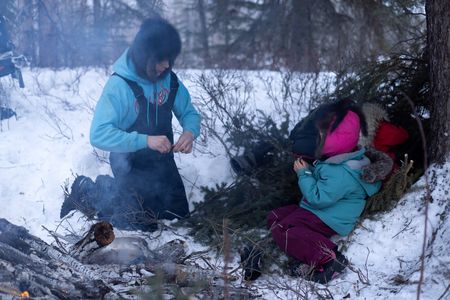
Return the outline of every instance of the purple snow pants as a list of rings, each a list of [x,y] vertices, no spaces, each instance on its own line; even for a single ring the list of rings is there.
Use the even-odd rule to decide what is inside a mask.
[[[329,238],[337,233],[324,223],[315,215],[309,211],[296,205],[288,205],[271,211],[267,217],[267,224],[277,245],[285,252],[289,255],[302,262],[314,266],[321,265],[330,260],[332,251],[337,247]]]

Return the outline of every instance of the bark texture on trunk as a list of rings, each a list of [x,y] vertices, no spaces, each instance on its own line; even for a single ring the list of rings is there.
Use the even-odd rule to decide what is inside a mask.
[[[431,110],[430,114],[431,120],[431,128],[428,143],[430,161],[443,163],[447,156],[449,150],[450,108],[450,9],[450,1],[434,0],[426,0],[427,30],[427,43],[429,58],[430,92]]]
[[[199,15],[201,28],[200,34],[200,38],[203,52],[203,56],[206,66],[210,66],[210,55],[208,37],[209,35],[207,26],[206,13],[205,7],[204,0],[198,0],[197,5],[197,10]]]

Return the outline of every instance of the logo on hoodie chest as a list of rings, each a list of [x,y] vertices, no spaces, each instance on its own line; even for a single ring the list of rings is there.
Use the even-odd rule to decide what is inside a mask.
[[[154,93],[153,98],[150,96],[148,100],[151,104],[156,104],[159,106],[161,106],[165,104],[168,98],[169,93],[170,91],[161,84],[160,87],[159,91]],[[135,99],[134,106],[136,114],[137,113],[139,113],[139,103],[138,99]]]
[[[170,91],[161,84],[160,85],[160,89],[157,93],[156,101],[155,102],[159,105],[157,106],[162,106],[167,100],[169,92]]]

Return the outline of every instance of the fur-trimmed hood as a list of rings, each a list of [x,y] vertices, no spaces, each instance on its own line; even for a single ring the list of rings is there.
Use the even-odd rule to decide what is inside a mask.
[[[383,109],[381,105],[373,103],[365,103],[361,106],[361,110],[364,115],[367,127],[367,135],[361,134],[360,137],[360,144],[366,147],[372,146],[376,132],[380,123],[380,122],[384,121],[389,122],[389,117],[387,111]]]
[[[147,70],[149,67],[153,68],[157,63],[166,59],[169,60],[170,69],[173,65],[176,58],[179,54],[181,50],[181,39],[179,33],[175,27],[167,21],[159,17],[155,17],[144,20],[129,49],[128,55],[133,63],[137,73],[140,77],[147,78]]]

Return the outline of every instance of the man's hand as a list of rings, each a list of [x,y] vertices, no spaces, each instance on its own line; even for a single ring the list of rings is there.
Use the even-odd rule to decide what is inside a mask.
[[[191,152],[193,147],[194,135],[189,131],[185,131],[179,138],[173,148],[173,152],[189,153]]]
[[[308,163],[305,161],[301,159],[297,159],[294,163],[294,164],[293,168],[295,172],[297,172],[302,169],[308,169],[309,167]]]
[[[167,153],[171,151],[172,146],[170,142],[166,136],[164,135],[159,135],[157,136],[148,136],[147,139],[147,144],[150,149],[157,151],[161,153]]]

